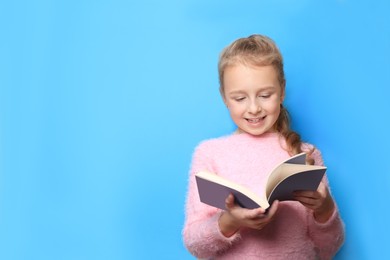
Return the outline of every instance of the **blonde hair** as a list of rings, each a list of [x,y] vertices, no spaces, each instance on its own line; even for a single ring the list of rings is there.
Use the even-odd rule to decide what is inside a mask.
[[[286,83],[284,71],[283,60],[281,53],[273,40],[266,36],[262,35],[252,35],[245,38],[241,38],[235,41],[225,48],[221,53],[218,65],[220,88],[221,95],[224,95],[224,72],[227,67],[238,64],[242,64],[250,66],[273,66],[277,73],[279,82],[281,87],[281,93],[285,94],[285,87]],[[291,156],[302,152],[302,143],[300,135],[291,129],[290,124],[290,117],[286,108],[281,103],[281,108],[279,116],[275,124],[275,129],[285,138],[287,146],[287,151]],[[307,163],[313,164],[314,163],[310,156],[313,151],[309,151]]]

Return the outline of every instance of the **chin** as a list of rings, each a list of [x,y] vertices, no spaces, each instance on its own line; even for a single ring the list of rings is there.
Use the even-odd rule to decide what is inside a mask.
[[[254,136],[259,136],[265,133],[267,133],[267,131],[259,130],[260,131],[252,130],[246,130],[248,131],[241,130],[241,132],[244,132]]]

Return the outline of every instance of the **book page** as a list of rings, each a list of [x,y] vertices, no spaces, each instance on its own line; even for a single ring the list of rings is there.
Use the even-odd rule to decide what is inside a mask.
[[[282,164],[282,165],[276,169],[275,173],[270,176],[269,182],[267,188],[267,198],[270,204],[275,200],[292,200],[293,198],[292,193],[297,190],[317,190],[318,186],[324,175],[326,171],[326,167],[320,166],[310,165],[288,164]]]
[[[303,152],[303,153],[298,154],[294,156],[293,156],[282,163],[298,164],[306,164],[306,153]]]
[[[262,197],[258,195],[254,192],[245,187],[234,182],[226,179],[220,176],[213,173],[205,172],[200,172],[195,175],[198,188],[199,195],[202,202],[218,208],[225,209],[225,201],[229,194],[233,194],[235,198],[235,202],[242,207],[251,209],[260,207],[267,208],[269,205],[265,197],[265,195]]]

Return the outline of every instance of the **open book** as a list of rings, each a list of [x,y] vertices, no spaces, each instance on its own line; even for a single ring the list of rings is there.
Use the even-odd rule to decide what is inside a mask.
[[[202,171],[195,174],[199,194],[201,202],[221,209],[225,209],[225,201],[229,194],[233,194],[235,198],[235,202],[241,206],[250,209],[261,207],[266,209],[271,205],[274,200],[294,200],[292,192],[299,190],[309,190],[313,191],[317,189],[326,171],[326,167],[322,166],[310,165],[305,165],[306,157],[306,153],[301,153],[290,158],[276,166],[269,175],[264,194],[259,194],[245,187],[213,173]]]

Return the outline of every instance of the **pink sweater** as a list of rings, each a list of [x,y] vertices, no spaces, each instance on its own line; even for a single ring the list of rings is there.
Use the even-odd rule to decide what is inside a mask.
[[[237,134],[210,140],[203,142],[196,148],[193,158],[189,179],[189,186],[186,207],[186,218],[183,233],[184,242],[188,250],[197,258],[222,259],[331,259],[336,253],[344,241],[344,227],[337,209],[327,223],[317,223],[313,217],[313,213],[296,201],[281,202],[274,220],[261,230],[242,229],[231,237],[227,238],[219,231],[218,219],[222,211],[200,202],[195,180],[194,173],[203,170],[210,171],[226,177],[259,192],[265,184],[268,173],[279,163],[290,157],[282,147],[286,144],[277,133],[268,133],[257,137],[246,134]],[[318,166],[323,164],[320,152],[316,149],[312,156]],[[307,152],[312,146],[304,143],[302,149]],[[324,182],[328,183],[325,177]]]

